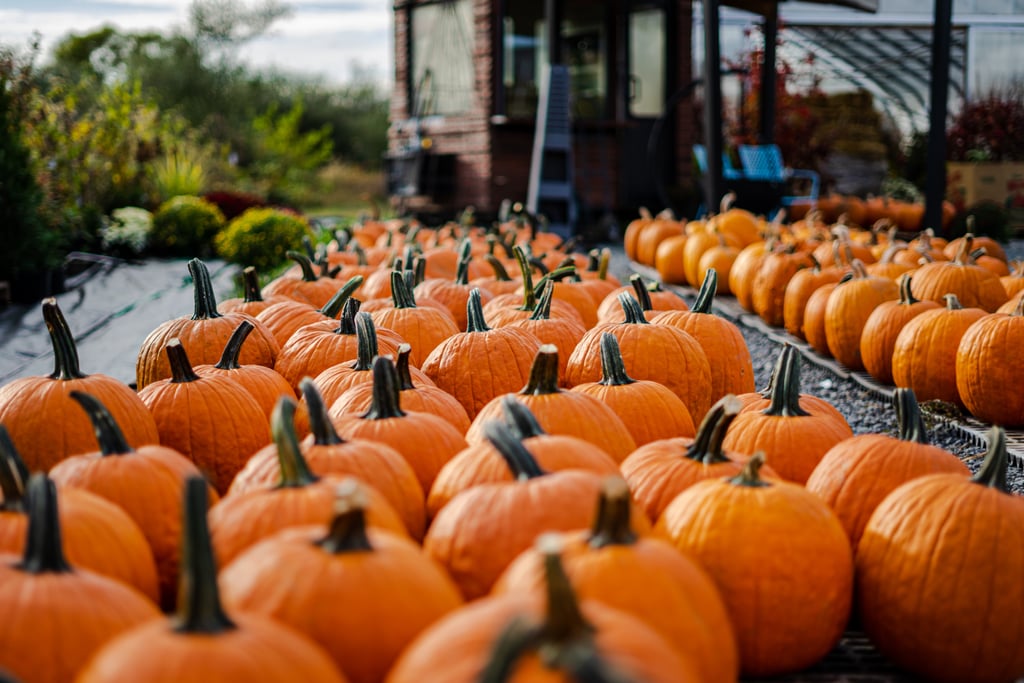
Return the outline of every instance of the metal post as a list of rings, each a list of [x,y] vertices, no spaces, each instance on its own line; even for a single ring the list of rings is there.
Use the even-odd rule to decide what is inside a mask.
[[[562,21],[562,13],[561,0],[545,0],[545,16],[547,24],[546,31],[547,35],[549,64],[554,65],[562,63],[562,43],[560,34],[560,30]]]
[[[778,4],[770,3],[764,17],[763,32],[764,42],[761,81],[761,88],[759,98],[759,140],[761,144],[772,144],[774,139],[777,93],[776,51],[778,32]]]
[[[704,121],[707,155],[707,169],[705,181],[706,197],[706,205],[709,211],[716,206],[724,192],[722,161],[723,142],[722,123],[722,106],[720,40],[719,0],[703,0],[704,44]]]
[[[946,187],[946,123],[948,103],[952,21],[952,0],[935,0],[932,42],[929,127],[926,158],[927,168],[926,176],[924,225],[941,231],[942,219],[942,208]]]

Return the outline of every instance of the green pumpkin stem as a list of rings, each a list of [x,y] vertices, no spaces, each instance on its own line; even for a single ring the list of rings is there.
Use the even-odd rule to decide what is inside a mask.
[[[54,371],[49,377],[56,380],[84,379],[87,375],[81,372],[79,364],[79,358],[73,335],[55,299],[51,297],[43,300],[42,305],[42,315],[50,337],[55,361]]]
[[[536,302],[536,306],[529,318],[531,320],[549,320],[550,316],[551,306],[553,298],[554,284],[549,281],[544,288]]]
[[[205,320],[218,318],[222,316],[217,310],[217,304],[208,268],[200,259],[194,258],[188,262],[187,266],[194,283],[194,312],[191,320]]]
[[[712,311],[712,305],[717,292],[718,278],[717,271],[713,268],[708,268],[705,273],[704,279],[699,290],[691,311],[697,313],[710,314]]]
[[[638,274],[633,273],[629,278],[635,297],[643,311],[648,311],[653,310],[653,305],[650,294],[642,277]]]
[[[365,312],[356,313],[355,320],[357,343],[357,359],[350,367],[357,371],[371,371],[373,360],[378,354],[379,346],[375,327],[371,315]]]
[[[930,442],[919,405],[912,389],[906,388],[896,388],[893,395],[893,401],[896,413],[898,426],[898,436],[900,440],[925,444]]]
[[[246,303],[264,302],[261,292],[258,273],[254,267],[249,266],[243,269],[243,292],[244,290],[243,301]]]
[[[582,613],[577,597],[561,561],[563,542],[557,534],[546,533],[538,538],[537,548],[543,557],[543,561],[547,606],[545,618],[542,628],[542,637],[547,643],[565,644],[581,638],[587,638],[593,635],[594,629],[586,620]]]
[[[301,280],[308,282],[313,282],[319,278],[313,269],[311,261],[306,255],[294,250],[288,250],[285,255],[297,264],[301,271]]]
[[[629,488],[625,480],[617,476],[610,476],[603,482],[594,523],[589,533],[588,543],[591,548],[601,548],[612,545],[631,545],[636,542],[637,536],[631,526],[631,500]]]
[[[391,288],[393,305],[395,309],[409,309],[417,307],[413,291],[409,285],[403,272],[396,271],[392,271],[391,276]],[[410,273],[412,271],[405,271]]]
[[[505,395],[500,400],[503,418],[506,424],[517,433],[521,440],[547,434],[528,407],[512,395]]]
[[[25,489],[29,475],[26,468],[15,447],[7,429],[4,425],[0,424],[0,492],[4,498],[0,502],[0,511],[7,512],[24,512],[24,505]]]
[[[337,334],[348,335],[356,335],[356,328],[355,319],[361,306],[361,301],[353,297],[350,297],[345,301],[339,321],[339,326],[333,331]]]
[[[401,410],[400,391],[400,385],[396,368],[394,363],[389,356],[378,356],[373,361],[372,365],[373,381],[371,406],[367,412],[362,415],[362,419],[375,420],[404,417],[406,413]]]
[[[491,649],[491,653],[476,683],[508,683],[512,678],[520,660],[526,655],[536,650],[541,644],[539,637],[539,629],[523,617],[515,617],[502,630]]]
[[[547,282],[559,282],[565,280],[570,280],[578,275],[574,265],[569,266],[561,266],[550,272],[545,274],[537,283],[534,287],[534,297],[539,296]],[[578,278],[574,281],[579,281]]]
[[[539,349],[532,363],[527,385],[518,393],[522,395],[547,395],[559,393],[558,378],[558,351],[556,346],[552,344],[544,344]]]
[[[777,367],[778,375],[774,377],[770,396],[771,404],[762,412],[766,415],[788,417],[806,416],[811,415],[799,405],[800,391],[800,358],[799,351],[788,343],[783,346],[781,361],[781,366]]]
[[[337,433],[330,418],[322,395],[313,380],[305,376],[300,382],[299,387],[303,400],[305,400],[310,424],[310,431],[314,438],[314,444],[319,446],[336,445],[344,442]]]
[[[485,332],[491,329],[487,324],[484,316],[481,296],[479,288],[473,288],[470,293],[467,302],[467,332]]]
[[[207,519],[208,499],[208,483],[201,476],[193,476],[186,479],[184,495],[182,541],[177,611],[174,620],[174,629],[177,633],[214,635],[235,629],[235,625],[223,610],[219,593],[216,562],[212,547]]]
[[[529,451],[525,447],[516,433],[504,422],[497,420],[489,420],[484,423],[483,428],[484,435],[494,448],[499,452],[515,479],[522,481],[542,476],[546,474]]]
[[[532,266],[526,251],[521,245],[516,245],[513,250],[522,278],[523,302],[519,310],[533,310],[536,306],[536,292],[533,280],[532,271]]]
[[[469,280],[468,275],[470,263],[472,259],[471,250],[472,245],[469,239],[464,239],[461,244],[459,250],[459,256],[455,280],[455,283],[461,285],[469,285]]]
[[[164,349],[169,361],[171,373],[171,383],[185,383],[199,380],[200,378],[194,371],[193,367],[179,338],[172,338]]]
[[[911,305],[919,302],[920,301],[913,296],[911,286],[912,280],[912,276],[906,273],[901,275],[899,281],[899,293],[900,297],[899,301],[901,305]]]
[[[600,384],[604,386],[622,386],[637,382],[628,375],[617,339],[611,332],[604,332],[601,337],[600,344],[602,371],[602,377]]]
[[[624,312],[626,324],[649,324],[644,315],[643,308],[637,299],[629,292],[622,292],[616,296]]]
[[[1010,493],[1007,477],[1009,459],[1006,444],[1006,434],[1004,428],[994,425],[988,432],[988,446],[981,469],[970,479],[975,483],[999,490],[1004,493]]]
[[[295,400],[283,396],[278,401],[271,414],[271,432],[277,452],[280,471],[280,479],[276,488],[300,488],[314,483],[319,480],[311,471],[302,453],[295,429],[294,418],[296,410]]]
[[[236,370],[240,368],[239,359],[239,355],[243,344],[254,328],[254,326],[249,320],[242,320],[236,328],[227,342],[220,358],[215,367],[222,370]]]
[[[83,408],[93,426],[102,457],[128,454],[134,452],[114,417],[101,401],[92,395],[81,391],[73,391],[68,395]]]
[[[26,495],[28,523],[24,553],[16,568],[29,574],[58,573],[65,573],[73,571],[64,555],[56,486],[44,473],[36,473],[29,478],[25,491]]]
[[[398,355],[395,365],[399,383],[400,391],[411,390],[417,389],[413,382],[410,367],[411,345],[407,343],[401,343],[398,348]]]
[[[742,408],[743,404],[735,395],[728,394],[713,405],[703,419],[698,429],[694,442],[686,449],[686,458],[708,465],[730,461],[724,456],[722,446],[727,430]]]
[[[610,266],[611,254],[611,250],[608,248],[604,248],[601,252],[598,269],[598,279],[603,280],[607,280],[608,271]]]
[[[356,480],[352,478],[346,478],[337,486],[335,499],[334,514],[327,535],[315,543],[322,549],[332,554],[339,554],[355,552],[366,552],[374,550],[367,535],[366,524],[366,513],[367,501],[365,493]]]
[[[502,282],[511,282],[512,280],[506,269],[500,260],[499,260],[492,254],[488,254],[485,258],[493,270],[495,279]]]
[[[350,298],[361,285],[365,279],[362,275],[355,275],[345,282],[339,290],[333,294],[331,298],[319,309],[321,313],[329,318],[337,318],[343,310],[345,305]]]
[[[753,487],[766,487],[771,485],[760,477],[760,470],[765,462],[765,455],[763,451],[757,451],[745,464],[740,474],[728,480],[731,483],[738,486]]]

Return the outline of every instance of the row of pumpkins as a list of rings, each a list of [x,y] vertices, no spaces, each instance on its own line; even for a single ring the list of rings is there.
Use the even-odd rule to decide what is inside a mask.
[[[880,383],[913,389],[920,400],[941,400],[965,409],[981,420],[1010,427],[1024,426],[1024,395],[1015,389],[1024,381],[1024,367],[1009,361],[1024,342],[1024,267],[1018,262],[1011,267],[999,242],[969,234],[946,242],[926,230],[910,241],[897,240],[894,230],[859,230],[844,223],[826,224],[813,215],[785,226],[780,222],[769,225],[745,211],[724,206],[722,212],[706,220],[685,223],[668,217],[633,221],[626,233],[626,252],[640,263],[655,267],[664,282],[701,287],[704,272],[713,267],[725,285],[720,291],[731,293],[741,307],[760,316],[769,325],[783,328],[823,356],[833,357],[850,370],[864,370]]]
[[[251,278],[245,298],[216,304],[206,267],[193,259],[196,311],[154,329],[138,354],[138,393],[108,376],[83,374],[70,330],[54,299],[42,304],[56,359],[53,375],[18,379],[0,388],[0,550],[0,650],[0,669],[21,681],[482,681],[726,681],[805,670],[833,649],[852,617],[898,665],[936,680],[1009,681],[1024,675],[1021,499],[1007,491],[1005,433],[994,428],[984,466],[973,478],[958,457],[929,444],[913,391],[897,391],[898,437],[854,434],[834,406],[800,392],[800,355],[791,345],[782,348],[768,389],[755,393],[750,355],[736,326],[710,312],[717,279],[712,269],[694,306],[635,277],[622,288],[607,272],[608,252],[579,257],[515,224],[496,234],[453,228],[417,232],[377,224],[355,232],[348,246],[333,246],[260,290]],[[456,298],[466,319],[456,324],[448,297]]]

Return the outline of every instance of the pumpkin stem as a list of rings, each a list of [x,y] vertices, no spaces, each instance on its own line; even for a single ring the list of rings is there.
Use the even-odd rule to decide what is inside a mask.
[[[993,426],[988,433],[988,446],[981,469],[971,478],[971,481],[1006,493],[1010,493],[1007,480],[1008,460],[1008,454],[1006,446],[1006,434],[1004,428],[997,426]]]
[[[485,332],[491,329],[486,322],[482,308],[482,302],[479,288],[473,288],[470,292],[467,302],[467,332]]]
[[[1021,295],[1018,299],[1017,303],[1010,315],[1013,316],[1020,316],[1024,315],[1024,295]]]
[[[603,332],[600,341],[600,347],[602,370],[602,377],[600,384],[604,386],[620,386],[635,383],[634,379],[629,376],[626,370],[617,338],[611,332]]]
[[[337,334],[346,335],[356,335],[356,327],[355,318],[359,310],[362,302],[354,297],[350,297],[345,301],[339,321],[339,326],[333,331]]]
[[[642,310],[647,311],[653,310],[653,304],[648,290],[641,276],[635,273],[630,276],[629,280],[636,298]]]
[[[522,279],[523,297],[522,310],[533,310],[536,305],[536,297],[532,274],[532,267],[528,256],[524,248],[520,245],[516,245],[513,249],[517,263],[520,269]]]
[[[467,237],[462,242],[459,249],[459,256],[455,280],[455,283],[461,285],[468,285],[469,281],[468,277],[469,265],[472,259],[471,252],[472,243]]]
[[[898,429],[898,436],[900,440],[924,444],[928,444],[929,440],[927,432],[916,396],[913,390],[909,388],[896,388],[892,399],[896,413]]]
[[[27,470],[14,445],[6,428],[0,423],[0,493],[4,497],[0,501],[0,511],[7,512],[24,512],[25,487],[29,476]]]
[[[558,380],[558,351],[556,346],[552,344],[544,344],[539,349],[532,363],[527,385],[518,393],[522,395],[549,395],[559,393]]]
[[[407,283],[404,274],[398,271],[391,272],[391,280],[392,300],[395,309],[408,309],[417,307],[414,295]]]
[[[484,423],[483,428],[484,435],[500,454],[511,472],[517,480],[522,481],[542,476],[546,474],[529,451],[525,448],[520,439],[508,425],[498,420],[489,420]]]
[[[516,399],[514,395],[508,394],[500,399],[503,418],[506,424],[517,433],[521,440],[538,436],[547,435],[534,415],[525,404]]]
[[[968,263],[969,256],[972,250],[974,238],[969,226],[968,232],[964,235],[955,255],[954,262],[960,265],[964,265]],[[968,216],[968,221],[972,220],[973,216]]]
[[[365,492],[355,478],[346,478],[337,486],[334,507],[334,514],[327,535],[316,543],[322,550],[336,555],[353,552],[366,552],[374,550],[367,535],[365,511],[368,503]]]
[[[641,305],[635,297],[628,292],[622,292],[616,296],[624,312],[626,324],[649,324],[644,315]]]
[[[329,318],[337,318],[343,310],[346,303],[358,288],[360,287],[364,280],[363,275],[356,275],[352,277],[321,307],[320,312]]]
[[[603,481],[594,523],[589,533],[588,544],[593,548],[601,548],[611,545],[630,545],[636,542],[637,536],[631,527],[631,500],[629,488],[625,480],[618,476],[610,476]]]
[[[314,271],[310,260],[306,255],[294,250],[288,250],[285,255],[300,266],[302,276],[301,279],[307,282],[313,282],[319,278]]]
[[[712,407],[703,419],[693,442],[686,450],[686,458],[708,465],[730,461],[723,454],[722,445],[728,428],[742,408],[742,403],[734,394],[728,394],[717,402]]]
[[[271,416],[271,432],[277,451],[280,470],[280,480],[275,488],[300,488],[314,483],[319,480],[310,470],[300,448],[294,424],[296,405],[295,401],[283,395],[275,406]]]
[[[777,368],[780,374],[775,377],[770,396],[771,404],[762,412],[766,415],[790,417],[805,416],[810,415],[799,405],[800,389],[800,360],[799,353],[796,348],[787,343],[785,343],[782,352],[781,367]]]
[[[712,312],[712,303],[717,292],[718,278],[717,271],[713,268],[708,268],[705,273],[704,279],[699,290],[691,311],[696,313],[709,314]]]
[[[920,301],[913,296],[911,286],[912,280],[912,276],[908,274],[904,274],[900,276],[898,284],[899,284],[900,304],[903,305],[911,305],[919,302]]]
[[[373,360],[378,354],[379,345],[374,323],[370,314],[365,312],[356,313],[355,319],[357,343],[357,360],[350,366],[357,371],[371,371]]]
[[[554,283],[549,281],[544,288],[529,319],[532,320],[546,320],[550,319],[550,312],[554,288]]]
[[[344,442],[337,433],[329,417],[327,409],[322,396],[314,381],[308,377],[304,377],[299,384],[299,388],[307,407],[310,425],[310,431],[314,438],[314,444],[320,446],[340,444]]]
[[[771,485],[769,483],[760,478],[760,470],[765,462],[765,453],[762,451],[757,451],[745,464],[740,474],[728,480],[731,483],[738,486],[755,487],[766,487]]]
[[[188,262],[187,266],[194,283],[194,312],[191,320],[206,320],[222,317],[216,308],[216,301],[208,268],[200,259],[194,258]]]
[[[172,338],[164,349],[169,361],[171,372],[171,383],[185,383],[199,380],[200,378],[194,371],[193,367],[179,338]]]
[[[362,415],[362,419],[375,420],[403,417],[407,414],[401,410],[400,399],[400,386],[397,371],[391,358],[387,356],[378,356],[372,361],[373,384],[371,408]]]
[[[579,281],[574,264],[569,266],[561,266],[546,274],[539,280],[534,288],[534,297],[539,296],[547,282],[559,282],[565,280],[578,282]]]
[[[55,299],[51,297],[43,300],[42,305],[42,313],[51,341],[55,362],[54,372],[48,377],[57,380],[84,379],[87,375],[81,372],[79,364],[79,357],[72,333]]]
[[[943,296],[943,298],[946,304],[946,309],[951,311],[954,310],[961,310],[964,308],[955,293],[948,293]]]
[[[522,617],[516,617],[505,626],[492,647],[490,656],[479,678],[477,683],[507,683],[512,677],[520,659],[528,653],[536,650],[541,644],[539,638],[539,630]]]
[[[396,370],[398,377],[400,391],[411,390],[416,389],[412,379],[410,367],[411,345],[407,343],[401,343],[398,348],[398,354],[396,362]]]
[[[243,284],[244,294],[243,299],[244,303],[263,302],[258,274],[254,267],[249,266],[243,269]]]
[[[121,429],[113,416],[100,400],[90,394],[79,391],[72,391],[69,395],[83,408],[92,423],[102,456],[121,455],[132,453],[134,450],[127,441]]]
[[[36,473],[29,478],[25,491],[26,495],[28,523],[24,553],[16,568],[31,574],[56,573],[65,573],[73,571],[64,554],[58,508],[57,492],[55,484],[44,473]]]
[[[199,476],[191,476],[185,482],[181,557],[177,615],[174,619],[174,630],[179,633],[191,634],[198,633],[212,635],[235,629],[235,625],[225,613],[220,600],[215,557],[212,548],[207,520],[208,498],[206,480]]]
[[[497,281],[507,282],[512,280],[503,264],[492,254],[488,254],[485,258],[494,271],[494,276]],[[497,241],[492,241],[491,244],[494,245]]]
[[[226,344],[221,356],[215,367],[222,370],[236,370],[240,368],[239,357],[242,345],[254,328],[254,326],[249,320],[242,320],[231,336]]]
[[[564,543],[557,534],[545,533],[537,540],[537,547],[543,557],[545,584],[547,599],[547,609],[541,633],[545,641],[560,644],[564,644],[577,639],[591,637],[594,631],[581,612],[577,597],[561,561]]]
[[[608,270],[610,266],[611,252],[610,248],[604,248],[601,252],[598,265],[597,274],[597,278],[601,280],[607,280]]]

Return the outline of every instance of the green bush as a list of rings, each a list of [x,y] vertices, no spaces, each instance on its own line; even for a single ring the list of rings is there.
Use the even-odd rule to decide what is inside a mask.
[[[135,207],[123,207],[113,211],[100,230],[100,235],[105,253],[134,257],[140,255],[148,245],[153,224],[153,214],[143,208]]]
[[[293,213],[270,208],[251,208],[233,220],[216,238],[217,253],[226,260],[244,267],[253,266],[259,272],[268,272],[287,260],[287,251],[301,249],[303,236],[311,236],[311,230],[305,219]]]
[[[154,216],[150,244],[154,251],[166,255],[197,257],[207,256],[212,252],[213,240],[225,225],[225,218],[217,206],[199,197],[184,195],[171,198],[160,205]]]

